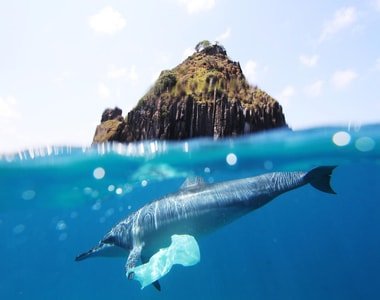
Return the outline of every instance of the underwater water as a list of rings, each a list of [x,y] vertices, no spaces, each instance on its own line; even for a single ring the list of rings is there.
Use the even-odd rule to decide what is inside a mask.
[[[0,299],[255,299],[380,299],[380,124],[353,128],[317,128],[300,132],[279,131],[219,141],[200,139],[183,142],[148,142],[125,145],[107,144],[92,148],[48,147],[0,156]],[[151,285],[141,290],[138,281],[126,280],[124,267],[126,258],[93,258],[79,262],[74,261],[75,256],[94,246],[113,225],[148,202],[168,193],[176,192],[187,176],[203,176],[209,183],[254,176],[271,171],[307,171],[320,165],[337,165],[332,177],[332,185],[337,195],[323,193],[308,185],[281,195],[265,206],[199,240],[201,262],[193,267],[174,266],[169,274],[161,279],[162,292],[158,292]]]

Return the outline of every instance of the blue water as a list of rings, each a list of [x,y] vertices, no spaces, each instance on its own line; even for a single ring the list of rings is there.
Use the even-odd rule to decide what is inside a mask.
[[[0,156],[0,299],[254,299],[380,299],[380,125],[351,128],[319,128],[298,132],[280,131],[221,141],[202,139],[176,143],[160,142],[146,142],[127,146],[112,144],[91,148],[49,147]],[[74,262],[75,256],[93,246],[118,221],[147,202],[171,192],[175,192],[188,175],[201,175],[210,183],[252,176],[271,171],[299,170],[306,171],[318,165],[338,165],[332,177],[332,185],[338,195],[324,194],[308,185],[282,195],[267,205],[210,235],[200,240],[201,262],[192,267],[175,266],[167,276],[161,279],[162,293],[150,286],[141,291],[137,281],[128,281],[124,274],[125,258],[97,258]]]

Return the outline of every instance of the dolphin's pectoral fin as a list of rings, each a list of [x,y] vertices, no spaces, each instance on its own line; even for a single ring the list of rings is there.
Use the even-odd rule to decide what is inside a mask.
[[[134,278],[134,272],[129,271],[134,268],[138,263],[141,258],[142,246],[142,245],[137,246],[135,245],[132,250],[131,250],[129,255],[125,266],[126,270],[126,274],[129,280]]]
[[[159,291],[161,291],[161,286],[158,280],[157,280],[153,282],[152,283],[152,284],[154,287],[155,288]],[[148,263],[149,259],[147,259],[147,257],[143,255],[141,257],[142,264]]]

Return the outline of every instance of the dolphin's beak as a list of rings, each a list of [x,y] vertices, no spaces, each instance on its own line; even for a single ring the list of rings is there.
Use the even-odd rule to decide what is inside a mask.
[[[113,247],[113,245],[109,244],[102,243],[98,243],[100,244],[96,246],[91,249],[90,250],[79,255],[75,258],[75,261],[80,261],[85,259],[89,257],[95,256],[99,256],[97,254],[102,251],[109,247]]]
[[[101,242],[99,244],[88,251],[83,253],[79,255],[75,258],[75,261],[80,261],[86,259],[90,257],[124,257],[127,255],[127,251],[121,248],[114,245],[115,244],[110,244]]]

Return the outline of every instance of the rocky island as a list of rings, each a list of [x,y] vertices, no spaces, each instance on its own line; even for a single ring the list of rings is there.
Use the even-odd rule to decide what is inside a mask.
[[[281,105],[273,98],[261,89],[248,83],[238,62],[232,61],[227,55],[225,48],[218,43],[212,44],[207,41],[202,41],[195,46],[196,52],[180,64],[171,70],[164,70],[151,88],[139,101],[135,108],[130,111],[124,119],[122,115],[122,110],[118,108],[107,109],[103,112],[100,125],[98,125],[92,143],[100,143],[108,141],[129,142],[154,139],[165,140],[179,140],[197,137],[205,137],[222,138],[273,129],[287,126]]]

